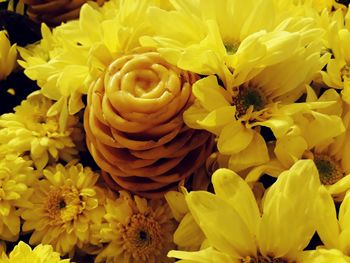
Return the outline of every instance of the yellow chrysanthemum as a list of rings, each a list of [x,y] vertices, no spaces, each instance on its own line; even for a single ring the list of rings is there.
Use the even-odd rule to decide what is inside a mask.
[[[23,209],[20,216],[25,220],[22,229],[24,232],[33,231],[30,238],[30,244],[51,244],[55,250],[62,254],[73,253],[75,245],[81,246],[89,242],[89,232],[90,224],[100,221],[102,216],[105,212],[103,206],[103,192],[95,185],[98,177],[90,168],[85,168],[80,164],[74,165],[71,163],[65,167],[59,164],[54,167],[50,167],[44,170],[44,179],[40,180],[37,184],[33,186],[35,193],[29,200],[34,206],[29,209]]]
[[[302,46],[302,40],[299,47],[295,47],[285,59],[276,65],[267,67],[248,82],[238,86],[224,88],[219,85],[215,76],[210,76],[197,81],[193,86],[193,92],[196,98],[195,102],[184,114],[185,123],[192,128],[205,129],[218,136],[218,149],[221,154],[231,155],[228,166],[235,171],[241,171],[255,165],[262,164],[269,160],[266,144],[260,133],[261,125],[270,128],[277,139],[287,133],[293,122],[292,115],[323,106],[309,103],[294,103],[305,90],[305,84],[310,82],[315,75],[325,63],[319,58],[320,43],[311,43],[306,47]]]
[[[316,228],[314,220],[317,212],[315,205],[317,201],[320,184],[316,168],[312,161],[298,161],[290,170],[284,172],[270,188],[265,195],[263,205],[263,210],[261,215],[252,191],[242,178],[230,170],[226,169],[219,169],[213,175],[212,180],[216,195],[202,191],[190,192],[186,197],[187,204],[196,222],[205,234],[207,241],[202,244],[202,249],[196,252],[174,251],[169,252],[168,256],[184,259],[183,262],[223,262],[294,262],[309,242],[314,233]]]
[[[28,200],[33,192],[31,186],[37,178],[36,174],[32,167],[32,162],[24,159],[15,155],[5,155],[7,156],[0,155],[0,239],[5,240],[13,241],[17,240],[20,230],[20,218],[17,211],[17,208],[24,207],[30,208],[32,203]]]
[[[174,247],[172,240],[172,236],[175,226],[169,207],[161,200],[154,200],[148,201],[137,196],[131,197],[129,193],[121,190],[119,199],[107,199],[106,206],[106,213],[104,217],[106,223],[103,224],[100,233],[102,242],[108,242],[107,246],[96,258],[95,262],[109,262],[150,263],[160,263],[173,262],[173,260],[166,257],[168,251]]]
[[[26,262],[35,263],[68,263],[71,261],[68,259],[63,259],[65,260],[60,259],[59,253],[53,251],[52,246],[48,245],[44,245],[40,244],[33,249],[28,245],[21,241],[14,248],[8,257],[4,252],[0,258],[0,263],[28,263]]]
[[[226,86],[239,85],[255,76],[266,66],[278,63],[284,59],[286,55],[292,55],[291,51],[295,49],[304,38],[315,38],[319,32],[313,28],[313,20],[296,16],[296,7],[289,1],[259,0],[242,1],[238,0],[200,1],[189,1],[175,0],[171,1],[177,11],[167,11],[156,8],[150,8],[149,13],[155,33],[154,36],[141,37],[140,41],[143,45],[157,47],[159,52],[169,61],[179,67],[199,74],[208,75],[217,74]]]
[[[15,68],[17,56],[16,44],[12,45],[11,45],[9,39],[8,41],[7,35],[5,31],[0,31],[0,80],[4,80],[13,70]]]
[[[76,113],[84,107],[81,97],[86,94],[92,81],[96,79],[116,57],[122,53],[127,52],[138,46],[138,36],[149,33],[149,24],[146,14],[147,7],[156,4],[157,0],[127,1],[110,0],[100,7],[93,3],[82,5],[79,21],[71,21],[54,28],[51,32],[46,26],[42,25],[42,32],[43,38],[39,44],[20,50],[23,61],[18,62],[25,68],[25,74],[30,78],[37,81],[44,95],[57,102],[52,107],[51,111],[61,115],[60,125],[64,126],[68,116]]]
[[[345,255],[350,256],[350,234],[349,236],[350,228],[350,192],[347,192],[340,206],[338,216],[337,214],[334,202],[332,197],[325,188],[322,188],[322,196],[317,207],[319,215],[317,222],[317,231],[325,247],[329,249],[337,249],[343,252]]]
[[[44,168],[49,161],[56,161],[60,159],[68,161],[78,154],[73,138],[77,141],[82,140],[78,126],[78,118],[73,116],[69,116],[66,129],[60,130],[58,122],[58,117],[48,110],[52,105],[52,101],[46,98],[39,93],[35,92],[22,102],[20,106],[15,107],[15,113],[10,113],[0,116],[0,153],[6,154],[7,153],[29,154],[35,165],[39,169]]]

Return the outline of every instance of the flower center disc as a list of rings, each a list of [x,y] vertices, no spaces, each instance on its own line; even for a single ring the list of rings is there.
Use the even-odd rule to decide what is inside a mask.
[[[238,116],[240,116],[244,115],[251,106],[253,106],[253,111],[258,111],[263,109],[266,103],[266,99],[262,92],[258,89],[249,87],[241,89],[240,88],[239,92],[237,96],[233,98],[233,105],[235,105]]]
[[[242,263],[288,263],[288,261],[284,259],[280,258],[273,258],[260,255],[256,256],[258,257],[247,257],[246,259],[242,259]]]
[[[330,185],[335,183],[343,177],[343,173],[341,168],[338,162],[335,161],[330,157],[326,155],[315,155],[314,160],[316,166],[318,170],[321,183],[326,185]]]
[[[146,216],[142,214],[134,214],[127,225],[123,226],[122,231],[122,236],[124,240],[124,247],[127,251],[133,255],[133,257],[143,262],[148,262],[149,258],[160,254],[162,249],[163,243],[163,238],[161,228],[158,222],[151,216]]]

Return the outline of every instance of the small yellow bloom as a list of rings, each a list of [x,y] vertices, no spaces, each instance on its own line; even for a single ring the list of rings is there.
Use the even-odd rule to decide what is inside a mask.
[[[20,231],[20,218],[16,209],[22,207],[31,208],[31,202],[28,200],[33,192],[31,185],[37,180],[37,176],[32,167],[32,162],[24,159],[15,155],[5,155],[7,156],[0,155],[0,238],[3,240],[16,241]]]
[[[81,164],[74,165],[70,163],[65,167],[60,164],[43,170],[44,178],[33,186],[35,193],[29,200],[33,205],[33,207],[21,210],[21,216],[24,221],[22,230],[26,232],[33,231],[29,240],[30,244],[51,244],[55,250],[62,254],[70,253],[74,253],[75,246],[81,246],[89,242],[90,234],[90,225],[95,222],[100,222],[102,216],[105,212],[102,204],[104,195],[100,188],[95,186],[98,176],[88,167],[84,168]]]
[[[314,233],[316,228],[314,220],[317,212],[315,205],[317,201],[320,184],[315,166],[311,160],[297,162],[290,170],[283,172],[277,180],[265,194],[263,204],[263,211],[261,215],[252,191],[243,179],[229,169],[219,169],[213,175],[212,180],[216,195],[202,191],[193,191],[186,195],[186,202],[196,222],[205,234],[207,241],[202,244],[202,249],[196,252],[174,251],[169,252],[168,256],[195,262],[286,262],[294,262],[307,245]]]
[[[82,140],[78,123],[78,118],[73,116],[69,116],[66,129],[61,131],[59,127],[59,121],[57,116],[48,116],[48,112],[53,102],[37,92],[30,94],[27,100],[22,101],[20,106],[15,107],[15,113],[10,113],[0,116],[0,153],[6,154],[11,153],[25,154],[29,153],[30,158],[34,161],[35,166],[39,169],[43,169],[49,162],[53,162],[59,159],[70,161],[77,153],[76,145],[72,138],[77,142]]]
[[[16,44],[15,44],[11,46],[10,42],[5,31],[0,31],[0,80],[4,80],[13,70],[15,68],[17,56]]]
[[[4,253],[0,256],[0,263],[28,263],[26,262],[35,263],[68,263],[71,261],[68,259],[63,259],[65,260],[60,259],[59,253],[53,251],[52,246],[48,245],[44,245],[40,244],[33,249],[28,245],[21,240],[13,249],[8,256]]]
[[[107,198],[106,207],[106,213],[104,217],[105,222],[101,228],[100,234],[102,242],[108,242],[107,246],[96,258],[95,262],[106,262],[110,263],[115,262],[144,263],[152,262],[159,263],[173,262],[173,260],[166,257],[167,252],[175,247],[172,241],[172,236],[175,226],[169,207],[161,200],[154,200],[148,201],[137,196],[131,197],[129,193],[121,190],[119,198],[115,199]]]

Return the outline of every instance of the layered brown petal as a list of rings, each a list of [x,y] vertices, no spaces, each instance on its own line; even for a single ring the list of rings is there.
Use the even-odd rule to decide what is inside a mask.
[[[118,190],[122,188],[147,197],[161,196],[165,191],[175,188],[181,180],[186,179],[205,163],[212,150],[213,144],[213,137],[206,131],[189,129],[183,122],[182,114],[193,102],[191,87],[198,77],[194,74],[183,71],[165,61],[158,53],[148,49],[142,48],[134,52],[120,57],[111,64],[103,75],[90,87],[88,95],[88,104],[85,110],[84,121],[88,148],[96,162],[104,172],[103,176],[108,185],[113,189]]]
[[[37,22],[43,22],[51,26],[55,26],[60,24],[61,22],[65,22],[74,19],[78,18],[79,16],[80,9],[83,4],[87,2],[87,0],[20,0],[28,6],[27,13],[31,19]],[[104,0],[91,0],[101,5],[106,1]]]

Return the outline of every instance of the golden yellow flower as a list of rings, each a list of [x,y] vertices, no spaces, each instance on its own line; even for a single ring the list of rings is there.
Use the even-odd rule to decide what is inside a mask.
[[[83,4],[87,2],[87,0],[73,0],[69,1],[65,0],[49,0],[51,1],[43,0],[20,0],[28,6],[27,14],[28,14],[30,18],[37,22],[43,22],[49,25],[53,26],[58,25],[62,22],[66,22],[66,21],[78,18],[79,16],[80,9]],[[101,6],[104,2],[104,0],[92,0]]]
[[[140,48],[115,60],[101,77],[91,86],[88,96],[88,103],[84,116],[84,124],[88,147],[97,164],[108,174],[104,174],[107,183],[114,189],[123,188],[141,195],[148,196],[160,195],[171,188],[176,188],[178,182],[187,178],[205,162],[211,151],[213,142],[211,134],[205,131],[197,131],[189,128],[184,124],[182,114],[193,102],[191,87],[198,77],[190,72],[183,71],[165,61],[157,52],[144,48]]]
[[[166,256],[169,250],[173,248],[172,236],[175,226],[169,207],[161,200],[154,200],[148,201],[137,196],[131,197],[129,193],[121,190],[119,198],[115,199],[107,198],[106,207],[105,222],[102,226],[100,234],[102,242],[108,242],[107,246],[96,258],[95,262],[105,262],[109,263],[116,262],[143,263],[161,263],[172,262],[174,261]]]
[[[54,167],[50,167],[44,170],[44,179],[40,180],[34,187],[35,193],[29,200],[34,206],[29,209],[25,209],[21,210],[21,216],[24,221],[22,230],[26,232],[33,231],[29,240],[30,244],[51,244],[55,250],[62,254],[70,253],[74,253],[75,246],[81,246],[89,242],[90,233],[90,224],[100,221],[105,212],[103,206],[103,191],[95,185],[98,178],[98,174],[93,173],[91,169],[80,164],[75,165],[71,163],[66,166],[59,164]]]
[[[150,8],[149,12],[154,32],[152,36],[143,36],[139,39],[142,45],[155,47],[169,62],[183,69],[204,75],[217,75],[223,81],[225,86],[240,85],[255,76],[266,66],[276,64],[283,60],[285,55],[291,55],[290,51],[299,45],[300,36],[313,38],[317,36],[317,30],[312,29],[314,22],[307,18],[297,17],[296,7],[289,1],[259,0],[252,0],[242,1],[238,0],[200,1],[182,1],[176,0],[172,2],[176,10],[167,11],[157,8]]]
[[[16,44],[12,45],[11,44],[7,36],[7,35],[6,31],[0,31],[0,80],[4,80],[13,70],[15,68],[17,56]]]
[[[202,191],[193,191],[186,195],[186,203],[196,222],[201,228],[207,239],[202,245],[201,250],[193,252],[181,251],[170,251],[168,255],[184,260],[178,262],[204,262],[208,263],[245,262],[295,262],[309,242],[316,230],[316,224],[314,220],[317,214],[316,204],[319,197],[318,193],[320,186],[316,167],[311,160],[298,161],[290,170],[285,171],[269,189],[264,196],[262,212],[261,215],[252,191],[244,180],[232,171],[227,169],[219,169],[213,175],[212,180],[216,194]]]
[[[211,75],[196,82],[193,86],[193,92],[196,98],[195,102],[184,114],[185,123],[191,128],[208,130],[218,136],[218,149],[220,153],[230,155],[229,167],[235,171],[241,171],[253,166],[265,163],[269,160],[268,152],[265,141],[259,132],[262,126],[269,128],[277,139],[287,133],[293,122],[292,116],[300,112],[317,108],[317,104],[294,103],[305,91],[305,84],[309,83],[312,79],[321,69],[325,62],[319,55],[321,43],[317,41],[305,46],[301,40],[299,47],[295,47],[280,63],[261,69],[260,73],[242,85],[230,87],[222,87],[215,76]]]
[[[69,161],[78,154],[76,142],[82,141],[78,124],[78,118],[73,116],[69,116],[66,129],[60,130],[58,116],[52,114],[49,110],[52,105],[52,101],[48,99],[39,93],[35,92],[28,96],[27,100],[22,101],[20,106],[15,107],[15,113],[10,113],[0,116],[0,153],[6,154],[7,153],[29,154],[30,158],[34,161],[35,166],[39,169],[44,168],[48,163],[59,159]],[[75,142],[73,141],[74,136]]]
[[[31,203],[29,198],[33,192],[31,185],[37,180],[37,176],[32,167],[32,162],[24,159],[15,155],[9,155],[0,155],[0,239],[5,240],[13,241],[17,240],[20,230],[20,218],[16,209],[22,207],[31,208]]]
[[[248,182],[257,181],[259,176],[265,172],[277,177],[280,172],[294,164],[297,160],[304,159],[313,159],[318,169],[321,182],[336,199],[342,199],[346,191],[350,188],[349,165],[347,156],[349,156],[348,148],[349,133],[348,129],[350,120],[349,106],[341,100],[340,96],[334,89],[328,89],[318,98],[313,90],[309,86],[307,94],[306,103],[322,106],[314,110],[305,110],[292,116],[294,122],[287,133],[278,139],[272,150],[273,154],[271,161],[260,166],[250,171],[246,179]]]
[[[24,263],[28,262],[35,263],[68,263],[71,261],[68,259],[63,259],[65,260],[60,259],[59,253],[53,251],[52,246],[48,245],[44,245],[40,244],[33,249],[28,245],[21,240],[13,249],[8,256],[4,253],[0,256],[0,263]]]

